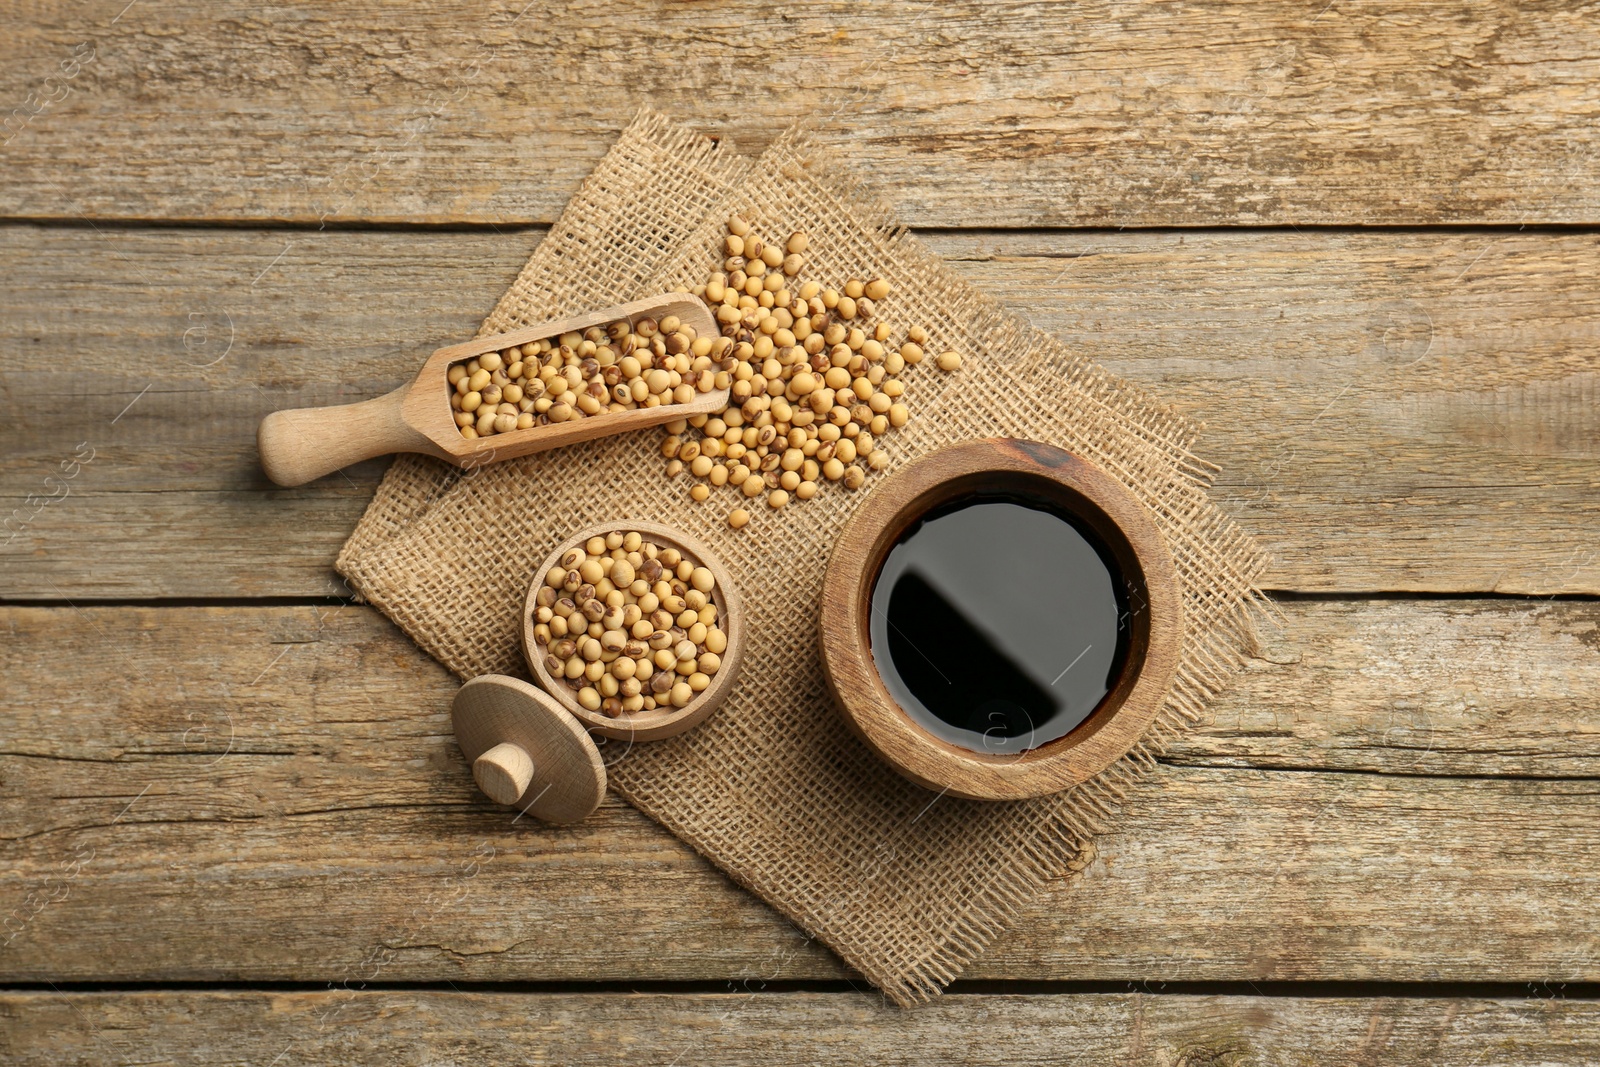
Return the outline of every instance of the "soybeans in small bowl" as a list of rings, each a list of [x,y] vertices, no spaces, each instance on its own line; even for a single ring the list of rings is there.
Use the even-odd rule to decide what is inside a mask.
[[[540,685],[593,732],[619,740],[656,740],[685,731],[706,718],[733,688],[743,654],[743,622],[738,597],[727,571],[703,543],[682,531],[650,522],[622,522],[590,527],[558,546],[536,572],[523,610],[522,643],[527,663]]]

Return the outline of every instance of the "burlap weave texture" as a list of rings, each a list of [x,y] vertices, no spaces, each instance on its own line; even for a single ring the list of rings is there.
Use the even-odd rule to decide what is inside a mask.
[[[876,313],[891,324],[923,323],[939,344],[965,353],[962,372],[946,376],[926,362],[904,374],[913,421],[885,437],[894,470],[941,447],[974,437],[1011,436],[1053,443],[1092,460],[1128,486],[1149,508],[1170,545],[1183,588],[1186,630],[1183,658],[1172,693],[1142,744],[1095,780],[1065,794],[1008,805],[963,801],[917,788],[883,766],[841,726],[825,692],[814,632],[823,572],[834,537],[875,481],[856,494],[830,484],[813,500],[773,513],[760,506],[749,528],[734,532],[723,519],[739,499],[729,486],[701,505],[688,497],[688,478],[665,479],[656,430],[626,435],[461,473],[416,456],[398,458],[338,561],[340,573],[429,652],[464,678],[491,671],[528,676],[517,643],[519,610],[534,569],[555,544],[583,525],[643,518],[679,526],[706,540],[726,563],[745,599],[750,645],[739,682],[724,707],[691,733],[611,756],[614,789],[830,947],[900,1004],[938,994],[1103,829],[1122,795],[1175,734],[1193,724],[1248,650],[1262,556],[1207,497],[1210,469],[1189,453],[1194,430],[1184,419],[1015,317],[962,281],[850,182],[832,155],[798,135],[786,136],[754,162],[645,112],[589,177],[483,328],[489,333],[695,283],[713,267],[725,217],[736,211],[774,239],[803,228],[812,238],[805,275],[834,285],[851,276],[891,278],[895,288]]]

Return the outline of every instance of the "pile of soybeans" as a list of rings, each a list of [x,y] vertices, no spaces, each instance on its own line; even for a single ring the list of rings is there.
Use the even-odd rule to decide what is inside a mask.
[[[693,500],[708,500],[712,488],[730,484],[747,498],[761,497],[772,510],[815,497],[825,482],[836,482],[853,491],[890,462],[881,439],[910,418],[900,373],[924,360],[928,331],[913,325],[896,344],[893,327],[877,318],[877,306],[891,291],[885,279],[848,279],[840,290],[824,289],[817,281],[800,281],[809,240],[804,232],[792,233],[782,246],[766,243],[738,216],[728,219],[722,268],[691,291],[711,306],[722,332],[709,348],[718,389],[723,371],[729,372],[730,406],[722,412],[667,423],[661,448],[670,478],[687,472],[699,481],[689,489]],[[961,356],[948,350],[934,359],[946,373],[960,369]],[[749,511],[735,507],[727,518],[738,529],[750,521]]]

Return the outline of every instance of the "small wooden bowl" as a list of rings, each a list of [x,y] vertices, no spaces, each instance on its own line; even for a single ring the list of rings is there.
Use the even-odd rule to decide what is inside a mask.
[[[991,439],[955,445],[912,464],[878,487],[849,521],[836,542],[825,577],[820,620],[821,656],[829,684],[849,726],[884,760],[913,782],[969,799],[1014,800],[1051,794],[1085,781],[1125,754],[1147,730],[1167,695],[1177,667],[1182,635],[1182,602],[1172,559],[1149,513],[1125,487],[1087,461],[1052,446],[1019,440]],[[1089,527],[1110,551],[1125,582],[1132,615],[1128,653],[1118,681],[1087,719],[1060,738],[1016,754],[985,754],[938,739],[915,722],[890,695],[873,662],[869,626],[873,586],[889,552],[911,526],[932,509],[980,492],[1034,499],[1072,515]]]
[[[705,719],[732,690],[742,661],[744,641],[743,616],[738,594],[726,569],[703,542],[679,530],[659,524],[641,521],[620,521],[584,529],[557,547],[539,568],[531,584],[523,611],[521,637],[526,662],[542,687],[592,732],[617,740],[648,741],[663,739],[686,731]],[[553,677],[546,668],[533,632],[535,599],[547,573],[566,552],[594,538],[616,531],[636,531],[660,547],[673,547],[711,571],[716,581],[711,599],[718,609],[719,622],[728,640],[721,664],[710,685],[684,708],[649,711],[614,719],[582,707],[566,679]]]

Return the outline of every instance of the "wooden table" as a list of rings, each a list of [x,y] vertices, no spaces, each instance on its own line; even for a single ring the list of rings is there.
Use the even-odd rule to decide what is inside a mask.
[[[252,4],[13,4],[0,54],[5,107],[0,469],[8,540],[0,557],[4,718],[0,748],[0,1060],[10,1064],[399,1062],[1582,1063],[1600,1060],[1600,290],[1600,63],[1593,5],[1262,3],[560,5]],[[661,829],[615,799],[571,830],[518,824],[476,795],[447,731],[451,679],[374,611],[349,601],[330,565],[383,471],[373,462],[292,492],[268,485],[254,461],[253,428],[270,409],[377,396],[409,376],[423,351],[470,335],[578,181],[646,100],[754,151],[803,114],[960,274],[1209,425],[1201,450],[1223,467],[1218,497],[1272,552],[1281,618],[1208,724],[1180,744],[1090,860],[935,1003],[909,1012],[886,1006],[828,954]]]

